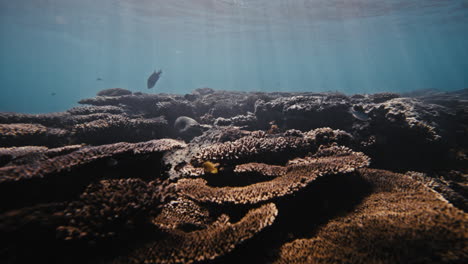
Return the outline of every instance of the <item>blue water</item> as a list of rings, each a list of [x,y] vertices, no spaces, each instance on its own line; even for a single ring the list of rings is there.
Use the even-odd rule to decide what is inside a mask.
[[[94,96],[100,89],[117,87],[144,92],[187,93],[196,88],[205,87],[228,90],[251,91],[337,91],[345,93],[401,92],[418,89],[433,88],[443,90],[454,90],[468,87],[468,0],[288,0],[138,0],[0,0],[0,111],[37,112],[62,111],[76,105],[77,100]],[[156,69],[163,69],[163,75],[153,90],[146,89],[146,78]]]

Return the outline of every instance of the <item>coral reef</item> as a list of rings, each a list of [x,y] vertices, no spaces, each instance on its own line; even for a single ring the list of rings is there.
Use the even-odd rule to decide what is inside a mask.
[[[70,145],[62,147],[49,149],[49,148],[41,146],[12,147],[10,148],[0,148],[0,166],[19,165],[23,165],[34,161],[41,160],[45,160],[53,157],[67,154],[76,150],[80,149],[84,145]]]
[[[162,209],[161,213],[156,216],[153,220],[154,224],[161,228],[169,230],[174,229],[187,230],[191,230],[204,229],[212,222],[212,218],[209,212],[206,208],[202,207],[193,201],[182,197],[178,197],[178,198],[167,203],[165,205]]]
[[[78,106],[80,107],[75,107],[68,110],[67,111],[69,114],[74,115],[89,115],[99,113],[120,114],[124,113],[124,109],[120,107],[116,106]]]
[[[254,160],[260,162],[265,161],[269,161],[273,163],[277,163],[295,157],[303,155],[309,152],[314,152],[321,144],[330,144],[334,142],[342,144],[347,144],[351,139],[351,135],[343,131],[337,130],[333,130],[329,128],[321,128],[304,133],[299,136],[269,136],[264,132],[257,132],[234,141],[230,141],[201,148],[199,152],[195,156],[191,162],[197,166],[205,161],[219,162],[222,164],[229,164],[234,162],[243,163]],[[284,133],[288,135],[288,131]]]
[[[167,121],[161,118],[130,118],[119,115],[110,115],[103,118],[84,123],[78,124],[73,127],[72,132],[73,137],[76,142],[82,142],[92,144],[106,144],[123,141],[132,142],[137,142],[144,141],[156,138],[161,138],[167,135]]]
[[[235,173],[240,174],[259,174],[266,177],[277,177],[286,174],[287,170],[287,168],[282,166],[273,165],[262,163],[257,163],[253,162],[251,163],[241,164],[236,166],[234,170]]]
[[[448,204],[435,193],[408,177],[386,171],[364,169],[359,171],[360,175],[373,186],[373,192],[348,215],[334,219],[319,229],[313,237],[295,240],[282,246],[280,250],[279,257],[274,263],[463,263],[468,253],[466,246],[466,215]]]
[[[65,219],[65,224],[57,227],[57,236],[62,239],[69,240],[96,240],[119,235],[122,230],[128,231],[146,223],[152,216],[157,215],[163,204],[170,200],[171,192],[168,188],[161,183],[157,182],[146,183],[140,179],[115,179],[113,180],[103,180],[89,185],[80,196],[79,200],[69,203],[62,213]]]
[[[235,223],[230,223],[228,215],[222,215],[213,223],[205,229],[186,233],[187,232],[174,231],[168,234],[166,238],[154,243],[150,243],[130,253],[129,257],[118,259],[110,263],[190,263],[213,259],[232,251],[236,245],[241,243],[272,224],[278,212],[276,206],[271,203],[249,211],[241,220]]]
[[[61,113],[39,114],[0,113],[0,262],[13,264],[38,262],[57,263],[375,263],[465,263],[468,255],[466,239],[468,184],[467,172],[468,90],[444,92],[430,90],[398,95],[391,93],[345,95],[338,93],[276,93],[223,91],[200,87],[188,95],[148,94],[113,87],[98,93],[97,97],[80,100],[82,105]]]
[[[61,146],[66,142],[66,138],[68,134],[68,131],[62,129],[54,128],[48,128],[42,125],[38,124],[31,124],[18,123],[14,124],[0,124],[0,146],[3,147],[19,146],[24,145],[56,146]]]
[[[139,164],[160,159],[163,153],[174,149],[184,147],[185,143],[170,139],[157,140],[132,144],[124,142],[93,147],[84,147],[68,154],[56,156],[43,160],[38,160],[22,165],[5,166],[0,168],[0,199],[13,199],[8,203],[2,203],[0,209],[4,207],[9,208],[20,205],[25,205],[40,201],[52,201],[72,195],[81,191],[84,186],[92,181],[101,179],[105,177],[124,177],[129,170],[137,172],[140,168],[132,168],[131,165],[140,166],[143,171],[149,165],[143,166]],[[29,193],[35,189],[44,191],[49,190],[52,192],[41,193],[37,192]],[[68,186],[68,188],[54,190],[55,187],[61,185]],[[153,170],[158,170],[159,166],[151,165]],[[138,177],[155,177],[152,175],[141,175]],[[96,167],[102,167],[104,170],[96,170]]]
[[[244,187],[214,187],[208,186],[206,181],[202,179],[182,179],[177,182],[177,189],[184,195],[199,202],[225,203],[244,204],[253,204],[279,197],[291,194],[305,187],[318,177],[336,174],[348,173],[353,171],[357,168],[363,167],[368,165],[369,159],[361,153],[336,151],[337,147],[333,150],[329,151],[332,155],[323,155],[317,158],[307,158],[297,162],[293,160],[290,165],[286,166],[284,175],[279,175],[272,180],[249,185]]]

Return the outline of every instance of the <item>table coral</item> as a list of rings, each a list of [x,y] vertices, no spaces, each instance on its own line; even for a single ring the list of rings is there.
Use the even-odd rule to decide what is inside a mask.
[[[350,214],[334,219],[320,228],[316,234],[310,238],[297,239],[282,246],[278,258],[275,263],[444,263],[462,263],[468,255],[466,240],[468,235],[466,231],[467,215],[450,205],[437,194],[416,181],[407,176],[380,170],[362,169],[358,171],[362,178],[369,182],[373,188],[372,193]]]
[[[357,168],[363,167],[368,165],[370,159],[361,153],[357,153],[349,151],[345,153],[334,151],[329,152],[337,155],[323,156],[316,158],[308,158],[304,159],[300,162],[294,162],[287,166],[285,175],[279,175],[272,180],[249,185],[244,187],[210,187],[204,179],[182,179],[177,182],[177,188],[183,195],[200,202],[226,203],[243,204],[254,204],[263,201],[269,201],[269,200],[291,194],[307,186],[310,182],[314,181],[317,177],[342,173],[346,173],[351,172]]]

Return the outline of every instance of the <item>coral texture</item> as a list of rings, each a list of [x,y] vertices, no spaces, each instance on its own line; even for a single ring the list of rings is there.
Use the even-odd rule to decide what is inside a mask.
[[[223,164],[241,163],[251,161],[270,161],[277,160],[277,162],[306,154],[309,152],[314,152],[319,145],[324,144],[329,144],[334,142],[345,143],[350,141],[351,136],[343,131],[337,130],[333,130],[329,128],[322,128],[310,131],[299,136],[277,136],[271,137],[263,132],[259,132],[239,139],[232,142],[230,141],[205,147],[200,150],[193,159],[192,163],[196,165],[202,164],[205,161],[219,162]]]
[[[145,142],[132,144],[130,143],[118,143],[93,147],[87,147],[63,156],[58,156],[39,163],[40,164],[27,164],[23,166],[13,166],[0,168],[0,184],[13,181],[15,182],[32,178],[43,178],[50,174],[59,172],[69,170],[75,167],[82,166],[91,162],[110,157],[129,153],[141,155],[160,152],[164,152],[176,148],[180,148],[186,146],[182,142],[170,139],[162,139]]]
[[[65,143],[68,135],[68,131],[62,129],[52,128],[48,128],[42,125],[38,124],[28,124],[19,123],[15,124],[0,124],[0,147],[8,147],[22,145],[29,145],[52,146],[59,146]]]
[[[422,185],[406,176],[381,170],[361,169],[359,174],[373,186],[373,192],[351,213],[345,216],[334,219],[321,228],[316,235],[310,238],[299,239],[281,246],[279,257],[274,263],[462,263],[468,253],[466,242],[467,235],[466,230],[467,219],[465,214],[451,206],[438,195]]]
[[[324,156],[317,158],[309,158],[300,162],[294,163],[286,167],[287,172],[283,175],[275,178],[269,181],[257,183],[243,187],[214,187],[208,186],[206,181],[202,179],[182,179],[178,181],[177,188],[181,193],[190,198],[200,202],[226,203],[245,204],[252,204],[291,194],[303,188],[320,176],[351,172],[357,168],[363,167],[368,165],[370,159],[361,153],[349,152],[345,154],[340,153],[335,156]]]
[[[450,92],[429,90],[400,95],[391,93],[345,95],[338,93],[276,93],[227,91],[200,88],[188,94],[148,94],[121,89],[109,89],[99,92],[97,97],[80,100],[82,105],[61,113],[39,114],[0,113],[0,263],[42,263],[300,263],[465,263],[468,258],[467,208],[468,190],[467,166],[468,154],[468,89]]]
[[[161,206],[171,198],[171,190],[166,186],[159,182],[153,182],[147,183],[139,179],[120,179],[118,180],[104,180],[94,184],[90,184],[80,196],[79,200],[69,203],[63,212],[65,218],[66,224],[57,227],[58,237],[68,240],[77,239],[95,240],[117,235],[123,229],[128,231],[148,222],[150,218],[158,213]]]
[[[130,256],[113,261],[113,263],[190,263],[213,259],[217,257],[225,254],[233,250],[235,246],[250,238],[273,223],[278,212],[275,204],[269,203],[258,208],[250,210],[241,220],[235,223],[229,223],[229,216],[223,215],[216,221],[205,229],[188,233],[179,231],[174,231],[170,233],[162,240],[148,244],[130,254]]]

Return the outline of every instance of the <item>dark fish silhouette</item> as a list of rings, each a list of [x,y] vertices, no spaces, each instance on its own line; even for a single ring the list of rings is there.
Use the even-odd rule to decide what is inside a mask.
[[[52,91],[51,96],[55,96],[56,94],[57,93],[53,92]]]
[[[150,89],[154,87],[156,83],[159,79],[161,74],[162,74],[162,70],[157,71],[159,72],[153,71],[155,72],[151,74],[147,81],[147,88]]]
[[[98,81],[102,81],[102,78],[99,77],[95,80]]]

